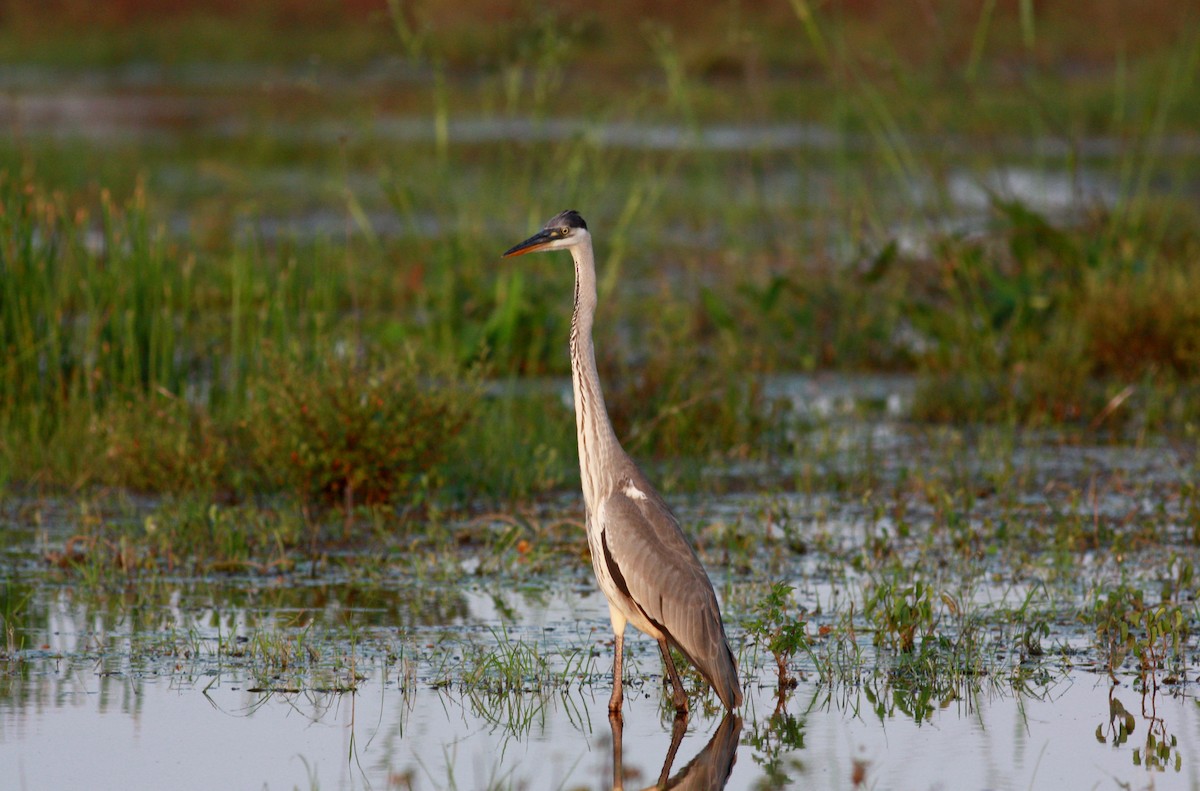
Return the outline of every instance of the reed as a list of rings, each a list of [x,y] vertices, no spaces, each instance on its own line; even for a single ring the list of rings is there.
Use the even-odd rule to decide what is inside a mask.
[[[851,9],[823,9],[799,0],[772,11],[748,11],[707,48],[695,33],[723,30],[709,11],[640,38],[639,80],[594,45],[595,28],[556,15],[506,22],[522,34],[484,57],[488,68],[466,81],[461,61],[475,21],[436,19],[420,8],[391,3],[392,44],[417,76],[393,101],[425,125],[398,141],[359,96],[262,97],[261,116],[243,135],[181,137],[179,144],[101,148],[85,141],[0,142],[0,479],[10,485],[77,487],[98,483],[158,493],[193,488],[237,497],[267,491],[347,491],[265,478],[251,462],[275,438],[308,430],[265,418],[281,381],[316,389],[322,372],[346,364],[396,368],[409,354],[438,373],[416,392],[459,392],[463,434],[430,464],[449,500],[521,498],[569,485],[574,476],[567,418],[552,408],[553,397],[475,398],[480,370],[496,381],[566,374],[571,270],[562,260],[500,265],[497,252],[554,211],[572,205],[584,209],[600,240],[602,306],[597,338],[615,419],[641,457],[681,460],[681,469],[721,458],[768,459],[805,420],[763,397],[760,376],[798,371],[907,372],[920,378],[916,420],[1157,427],[1196,419],[1200,298],[1189,268],[1200,250],[1200,218],[1185,192],[1198,170],[1193,154],[1172,154],[1190,120],[1199,46],[1186,26],[1133,59],[1090,53],[1102,78],[1075,78],[1046,66],[1046,51],[1077,52],[1058,21],[988,3],[979,16],[947,18],[940,45],[916,54],[900,38],[874,37],[897,20]],[[1078,195],[1089,177],[1117,185],[1113,196],[1049,209],[1011,183],[1027,173],[1061,173]],[[813,139],[783,146],[754,130],[803,126]],[[748,136],[731,146],[713,130],[733,117]],[[773,69],[745,60],[742,41],[759,42]],[[319,132],[326,112],[350,119],[332,139]],[[1002,54],[1029,65],[1015,80],[1004,77]],[[397,486],[397,500],[437,497],[420,487]],[[356,401],[328,398],[330,413],[355,412]],[[1089,144],[1126,140],[1110,154],[1087,153]],[[595,65],[598,77],[576,90],[573,76]],[[323,221],[282,221],[271,211],[309,216]],[[19,23],[49,36],[31,11]],[[0,56],[25,50],[0,36]],[[679,474],[679,486],[700,486],[698,475]],[[488,139],[506,123],[524,131]],[[348,392],[371,383],[347,374]]]

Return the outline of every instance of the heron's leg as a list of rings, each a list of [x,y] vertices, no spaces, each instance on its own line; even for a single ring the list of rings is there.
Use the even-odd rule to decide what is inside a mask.
[[[613,671],[613,690],[609,704],[609,712],[619,716],[623,698],[623,632],[617,632],[615,636],[615,649]]]
[[[610,712],[619,714],[623,699],[623,636],[627,621],[625,616],[610,600],[610,617],[615,637],[613,675],[613,690],[609,705]]]
[[[688,703],[686,693],[677,671],[666,640],[666,638],[658,639],[659,646],[673,687],[673,702],[678,713],[685,715],[688,711]]]

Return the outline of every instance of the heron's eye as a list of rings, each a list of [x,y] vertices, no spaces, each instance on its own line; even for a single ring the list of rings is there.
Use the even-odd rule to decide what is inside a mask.
[[[566,226],[564,226],[560,228],[560,233],[563,237],[564,236],[568,235],[570,229]]]

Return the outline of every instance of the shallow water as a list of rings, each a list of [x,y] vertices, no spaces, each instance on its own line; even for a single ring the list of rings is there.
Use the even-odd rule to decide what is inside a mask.
[[[772,382],[776,396],[794,398],[828,423],[803,437],[796,459],[711,469],[714,479],[783,480],[783,485],[713,496],[673,498],[683,522],[703,546],[741,666],[746,695],[728,787],[852,788],[857,774],[870,789],[1200,788],[1200,715],[1191,674],[1200,657],[1194,633],[1181,646],[1182,674],[1152,673],[1161,686],[1144,694],[1131,654],[1112,685],[1093,627],[1081,618],[1097,591],[1128,583],[1153,593],[1196,556],[1184,490],[1196,460],[1179,444],[1143,439],[1136,445],[1062,445],[1052,434],[989,438],[987,432],[915,431],[892,419],[892,396],[905,397],[902,380],[795,377]],[[466,524],[472,542],[415,563],[402,546],[375,549],[369,562],[348,553],[314,569],[234,576],[157,573],[94,579],[45,564],[97,509],[35,500],[5,503],[0,520],[5,535],[0,600],[7,649],[0,664],[0,762],[15,789],[67,788],[101,777],[108,788],[603,788],[613,784],[613,731],[607,715],[612,647],[607,608],[578,549],[579,535],[532,534],[532,541],[566,542],[537,567],[488,551],[489,518]],[[985,623],[977,637],[983,672],[934,674],[934,688],[907,685],[859,619],[858,669],[823,683],[814,658],[800,654],[791,664],[800,681],[778,714],[773,661],[751,645],[746,624],[767,580],[788,580],[818,653],[834,649],[816,637],[822,627],[838,628],[838,613],[861,612],[875,573],[855,561],[879,535],[889,535],[888,552]],[[626,788],[650,786],[659,778],[674,735],[655,644],[629,633],[622,758]],[[835,478],[869,474],[885,492],[919,472],[923,480],[1001,481],[1001,493],[981,493],[950,529],[935,499],[907,498],[904,510],[912,535],[902,536],[894,512],[852,492],[795,487],[811,463]],[[1081,517],[1125,542],[1126,550],[1046,550],[1047,561],[1014,558],[1039,548],[961,554],[952,544],[989,539],[988,524],[1009,520],[1014,531],[1045,530]],[[711,787],[710,774],[724,775],[735,722],[722,725],[712,697],[692,682],[694,714],[666,776]],[[1045,657],[1028,662],[1015,647],[1020,628],[1038,618],[1046,620]],[[748,532],[756,546],[731,560],[718,547],[726,532]],[[137,523],[153,502],[135,500],[104,517]],[[541,507],[568,520],[577,504],[572,496]],[[963,625],[944,615],[937,634],[955,640]],[[1144,545],[1127,540],[1132,531],[1151,531]],[[853,417],[867,404],[881,419]],[[1039,604],[1012,621],[1030,597]]]
[[[466,550],[441,573],[422,579],[395,567],[381,576],[357,577],[353,565],[275,576],[158,577],[96,587],[49,570],[34,560],[39,547],[54,546],[73,530],[69,509],[59,509],[40,531],[11,530],[3,593],[12,650],[0,676],[0,762],[19,789],[71,788],[101,778],[103,786],[127,788],[612,788],[614,730],[607,716],[611,640],[606,606],[581,560],[542,573],[479,573],[487,558]],[[1200,716],[1193,682],[1166,684],[1144,696],[1128,671],[1113,686],[1085,628],[1071,617],[1053,624],[1050,655],[1037,667],[997,660],[992,675],[932,690],[913,688],[869,670],[850,679],[821,684],[811,661],[801,656],[793,667],[801,681],[779,711],[771,661],[750,648],[733,599],[763,576],[791,578],[814,631],[835,611],[863,594],[855,573],[817,551],[791,559],[785,572],[763,568],[739,576],[710,561],[716,588],[724,598],[747,692],[740,720],[723,725],[711,695],[693,694],[694,713],[666,774],[685,787],[717,787],[728,770],[728,789],[772,787],[853,788],[860,774],[865,787],[882,789],[1187,788],[1200,787]],[[621,756],[625,788],[650,787],[662,776],[674,733],[655,644],[630,633]],[[1153,478],[1174,466],[1162,453],[1079,448],[1049,456],[1027,449],[1029,465],[1068,476],[1127,466]],[[680,509],[686,524],[752,517],[762,495],[730,495],[708,504],[684,499]],[[986,574],[972,589],[982,608],[1016,607],[1031,587]],[[829,497],[821,524],[853,546],[866,518],[856,506]],[[515,654],[542,657],[509,679],[495,671],[471,677],[489,658]],[[1076,565],[1088,579],[1115,574],[1106,562],[1083,555]],[[781,506],[775,506],[811,514],[814,499]],[[917,451],[898,434],[889,450]],[[1004,633],[984,653],[1004,653]],[[865,633],[858,645],[868,656],[875,650]],[[1142,566],[1152,555],[1138,554],[1127,560]],[[1150,736],[1166,747],[1147,750]]]
[[[579,679],[557,689],[511,693],[467,692],[437,683],[438,652],[397,660],[380,648],[399,641],[394,629],[364,629],[355,640],[319,643],[320,667],[266,679],[216,658],[144,651],[155,635],[108,627],[99,616],[76,621],[68,593],[60,594],[38,650],[27,651],[0,681],[0,761],[14,789],[76,788],[102,777],[105,788],[607,788],[612,786],[613,732],[607,714],[606,615],[597,597],[570,590],[512,610],[505,626],[509,639],[537,642],[547,654],[560,645],[595,646],[599,654]],[[728,789],[746,789],[784,777],[788,787],[851,788],[857,770],[870,788],[1040,788],[1197,787],[1200,712],[1187,687],[1144,696],[1125,683],[1111,689],[1107,676],[1076,670],[1027,687],[1024,693],[995,688],[905,711],[905,694],[875,682],[830,687],[803,680],[774,719],[776,697],[769,673],[749,686]],[[626,787],[651,786],[660,775],[673,736],[669,715],[663,714],[657,656],[650,640],[632,638],[622,740]],[[694,714],[668,774],[676,778],[717,734],[721,718],[712,711]],[[474,589],[455,639],[489,645],[496,633],[475,627],[500,623],[489,593]],[[1179,745],[1168,750],[1165,767],[1152,771],[1134,761],[1150,733]],[[1135,727],[1126,742],[1114,745],[1113,702],[1132,714]],[[692,780],[726,764],[717,744],[684,774]],[[196,613],[187,638],[196,646],[215,639],[219,630],[200,627],[208,615]],[[411,632],[413,646],[431,646],[447,635],[441,626]],[[162,647],[177,645],[178,633],[158,632]],[[355,692],[335,687],[355,676]]]
[[[686,525],[704,538],[748,684],[728,787],[856,787],[884,789],[1200,788],[1200,717],[1191,680],[1142,695],[1127,668],[1113,688],[1094,647],[1094,634],[1075,617],[1098,580],[1155,588],[1170,571],[1168,551],[1200,565],[1184,504],[1163,493],[1194,472],[1195,463],[1165,440],[1085,447],[1033,442],[1000,452],[948,454],[944,449],[970,443],[954,430],[918,443],[899,423],[914,395],[910,378],[794,376],[767,381],[766,397],[787,400],[792,413],[830,428],[797,438],[792,456],[720,465],[704,473],[734,493],[679,506]],[[337,566],[306,574],[200,578],[157,576],[114,584],[48,568],[41,558],[76,532],[81,515],[68,503],[30,504],[35,519],[4,502],[0,607],[8,647],[0,661],[0,767],[6,788],[52,789],[99,785],[117,788],[612,788],[614,733],[607,716],[611,648],[607,609],[577,551],[553,573],[484,572],[485,559],[468,551],[431,579],[412,575],[398,559],[373,576]],[[940,520],[936,490],[905,505],[914,538],[899,538],[898,517],[868,497],[826,485],[866,471],[885,489],[944,475],[984,484],[960,522],[975,529],[988,519],[1011,519],[1019,532],[1082,514],[1117,531],[1150,524],[1162,543],[1128,552],[1072,551],[1061,564],[1015,571],[1001,555],[927,573],[946,591],[985,614],[1014,608],[1050,583],[1064,595],[1046,643],[1058,654],[1031,669],[1011,659],[1012,631],[988,633],[993,675],[943,690],[908,690],[881,671],[823,685],[804,657],[794,664],[801,681],[777,716],[773,667],[749,647],[742,621],[766,578],[790,581],[813,629],[832,623],[831,611],[862,603],[867,575],[851,565],[870,540],[886,532],[890,549],[911,565],[922,563],[921,532]],[[432,119],[392,114],[298,119],[262,105],[275,77],[235,71],[211,76],[129,72],[114,81],[0,74],[0,126],[21,142],[71,140],[95,149],[134,144],[168,149],[149,183],[182,201],[241,182],[263,200],[248,222],[261,237],[353,234],[339,200],[346,189],[362,200],[374,234],[442,236],[446,214],[416,212],[402,222],[385,202],[375,171],[266,164],[235,175],[170,152],[201,141],[284,141],[328,152],[351,140],[400,149],[438,142]],[[1115,160],[1126,154],[1123,141],[1097,137],[1069,152],[1060,140],[997,141],[994,149],[1013,161],[978,172],[952,164],[939,185],[918,179],[894,188],[890,201],[931,210],[952,230],[971,233],[988,220],[993,192],[1054,214],[1113,204],[1119,191],[1111,161],[1089,161],[1071,172],[1055,162],[1070,153]],[[720,153],[862,150],[873,140],[802,123],[691,126],[458,116],[444,130],[452,147],[587,139],[599,147]],[[662,774],[674,730],[660,693],[661,669],[654,644],[630,634],[622,757],[626,787],[651,786]],[[827,200],[829,173],[800,171],[793,162],[744,185],[717,178],[693,186],[696,213],[726,206],[796,207]],[[666,776],[695,785],[727,765],[720,714],[703,694]],[[749,529],[756,541],[811,544],[780,562],[764,549],[739,571],[715,549],[725,530]],[[490,658],[521,649],[546,661],[515,681],[471,675]],[[922,250],[929,228],[904,225],[907,209],[891,230],[906,250]],[[1190,160],[1200,155],[1200,141],[1188,136],[1159,141],[1159,151]],[[911,140],[968,158],[971,140]],[[1158,766],[1145,755],[1149,735],[1169,744]],[[720,238],[689,230],[680,242],[714,246]],[[188,233],[192,207],[169,221],[174,232]],[[876,650],[865,632],[858,641],[871,669]],[[569,396],[563,381],[520,385],[545,389]],[[1010,488],[993,497],[985,490],[994,477]],[[1119,731],[1120,711],[1131,713],[1132,733]],[[1198,191],[1194,176],[1171,189]],[[1183,652],[1197,666],[1194,635]],[[291,91],[308,77],[285,76]]]
[[[99,144],[149,136],[164,140],[183,129],[223,137],[243,137],[268,131],[274,139],[336,145],[348,135],[364,135],[383,143],[433,143],[444,134],[451,143],[467,145],[513,142],[559,142],[585,138],[600,146],[669,151],[693,150],[721,152],[814,150],[824,152],[865,150],[879,146],[878,136],[863,131],[850,134],[817,124],[799,122],[682,124],[603,121],[581,117],[516,117],[507,114],[458,116],[447,120],[441,130],[432,116],[371,113],[370,120],[333,118],[292,123],[277,121],[264,130],[254,109],[273,99],[286,110],[289,94],[343,98],[348,92],[362,97],[365,105],[381,97],[414,94],[429,88],[425,81],[410,82],[397,76],[375,83],[329,75],[281,75],[270,69],[243,68],[224,73],[209,83],[181,80],[178,75],[163,75],[157,80],[134,82],[88,80],[75,75],[46,73],[40,80],[0,80],[7,93],[0,97],[0,124],[26,135],[88,139]],[[1009,155],[1117,157],[1128,151],[1129,141],[1100,135],[1069,141],[1059,136],[1002,138],[991,142],[993,151]],[[959,155],[974,154],[979,143],[966,137],[945,136],[910,139],[909,144]],[[1200,138],[1174,134],[1155,142],[1165,156],[1200,157]],[[1018,171],[989,187],[1035,186],[1042,174]],[[969,199],[986,201],[986,195],[972,193]]]
[[[233,686],[179,688],[163,681],[127,682],[108,690],[80,678],[59,681],[44,708],[19,715],[4,707],[1,758],[17,788],[71,788],[91,778],[104,778],[105,787],[140,788],[266,787],[271,788],[459,787],[604,788],[612,786],[612,736],[603,701],[582,696],[548,701],[527,733],[512,735],[451,696],[426,691],[406,699],[377,678],[367,681],[356,696],[250,693]],[[1149,722],[1139,714],[1132,744],[1116,747],[1097,741],[1096,730],[1108,728],[1108,685],[1086,676],[1062,684],[1050,700],[984,701],[940,711],[920,727],[903,718],[854,717],[836,708],[802,711],[812,691],[799,688],[788,708],[803,731],[803,746],[778,753],[792,783],[819,788],[851,788],[855,763],[864,763],[867,782],[875,788],[1038,788],[1145,787],[1158,778],[1160,787],[1195,787],[1199,776],[1194,753],[1187,753],[1179,771],[1157,776],[1132,763],[1132,754]],[[622,756],[629,788],[654,784],[670,746],[670,728],[644,699],[626,706]],[[754,788],[765,776],[760,753],[745,742],[762,723],[749,715],[727,788]],[[1192,701],[1168,698],[1157,701],[1160,721],[1187,744],[1199,737],[1196,707]],[[693,719],[671,769],[673,777],[706,746],[719,725],[714,717]],[[1114,697],[1138,713],[1138,694],[1120,689]]]
[[[442,118],[395,111],[394,105],[426,104],[429,75],[415,75],[397,64],[388,64],[374,77],[259,69],[163,72],[132,69],[100,76],[31,70],[0,77],[0,125],[15,142],[102,150],[136,147],[147,162],[129,166],[145,172],[152,193],[172,207],[166,225],[180,235],[193,231],[197,205],[220,197],[241,207],[234,214],[235,234],[254,234],[265,240],[339,238],[364,232],[357,222],[366,219],[372,236],[438,238],[457,232],[461,217],[431,205],[416,205],[401,219],[381,186],[389,182],[404,184],[407,159],[429,157],[429,146],[509,152],[513,145],[553,145],[584,141],[589,148],[706,156],[705,172],[720,173],[718,179],[668,173],[659,190],[687,195],[692,215],[727,218],[739,206],[737,231],[687,226],[662,235],[673,244],[711,248],[778,235],[778,214],[828,229],[841,221],[828,210],[831,195],[841,191],[845,177],[830,162],[848,156],[879,157],[881,144],[876,135],[831,128],[802,120],[690,124],[586,118],[581,116],[541,117],[472,110]],[[937,173],[909,173],[870,184],[873,209],[904,253],[925,255],[932,239],[945,234],[978,234],[994,222],[995,199],[1014,200],[1048,216],[1065,219],[1120,205],[1133,149],[1130,141],[1100,136],[1066,140],[1059,137],[990,139],[985,144],[994,161],[981,167],[978,156],[981,142],[968,136],[906,136],[903,145],[913,152],[936,151],[946,166]],[[1146,189],[1172,194],[1200,194],[1194,163],[1200,155],[1200,138],[1178,134],[1155,141],[1155,150],[1172,162]],[[448,191],[470,194],[496,189],[473,156],[463,156],[444,175]],[[244,151],[260,147],[270,151],[293,148],[305,152],[299,162],[245,162]],[[860,255],[861,228],[846,228],[841,236],[847,258]],[[760,175],[746,179],[744,154],[773,159]],[[347,147],[369,150],[369,167],[345,156]],[[594,211],[616,212],[609,195],[596,194]],[[354,223],[347,218],[346,196],[361,204]],[[237,164],[212,157],[212,150],[225,151]],[[19,162],[20,145],[9,151],[0,151]]]

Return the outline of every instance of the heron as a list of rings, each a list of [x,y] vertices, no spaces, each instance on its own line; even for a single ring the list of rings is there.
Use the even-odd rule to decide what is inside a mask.
[[[575,275],[574,305],[569,342],[579,458],[588,542],[597,583],[607,599],[614,636],[613,690],[609,703],[609,712],[619,716],[623,698],[623,656],[625,627],[628,623],[657,641],[671,682],[673,703],[679,716],[687,715],[688,699],[669,649],[674,646],[699,672],[729,711],[741,705],[742,697],[736,661],[726,636],[720,609],[709,577],[671,510],[619,442],[607,412],[598,375],[592,332],[597,300],[596,277],[592,240],[586,223],[576,210],[565,210],[549,220],[539,232],[502,254],[507,258],[540,251],[569,250],[573,259]]]

